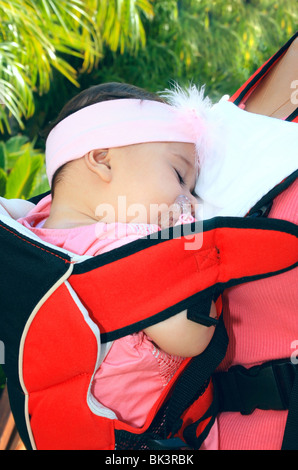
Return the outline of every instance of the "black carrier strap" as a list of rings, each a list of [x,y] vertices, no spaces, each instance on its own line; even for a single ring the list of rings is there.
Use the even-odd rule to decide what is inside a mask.
[[[251,414],[255,409],[270,410],[289,410],[282,446],[282,450],[298,450],[298,364],[294,363],[289,360],[278,360],[264,363],[260,365],[247,369],[242,366],[233,366],[228,371],[215,373],[213,376],[213,381],[217,394],[219,402],[219,412],[239,412],[244,415]]]
[[[298,176],[298,169],[290,175],[277,185],[273,188],[265,195],[251,208],[246,217],[267,217],[272,207],[273,201],[275,197],[276,197],[289,187],[296,179]]]
[[[289,411],[286,425],[283,440],[282,446],[282,450],[298,450],[298,364],[296,367],[296,372],[291,393],[290,397],[289,406]]]
[[[213,375],[213,379],[219,395],[219,404],[220,412],[239,412],[244,415],[251,414],[255,409],[270,410],[289,410],[293,387],[298,370],[298,365],[294,364],[289,360],[278,360],[276,361],[270,361],[247,369],[242,366],[233,366],[226,372],[219,372]]]
[[[210,378],[209,371],[217,367],[216,365],[222,361],[225,355],[228,343],[228,338],[222,316],[221,316],[211,342],[204,352],[192,360],[188,368],[178,381],[172,394],[167,414],[167,431],[174,435],[179,428],[181,423],[181,416],[185,409],[193,403],[198,397],[198,393],[204,385],[208,383]],[[184,432],[184,436],[187,443],[195,448],[199,448],[204,439],[200,436],[196,437],[196,430],[199,423],[196,422],[186,428]],[[217,408],[217,403],[213,406]]]

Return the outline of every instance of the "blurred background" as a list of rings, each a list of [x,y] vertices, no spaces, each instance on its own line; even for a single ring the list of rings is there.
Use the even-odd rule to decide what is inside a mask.
[[[39,134],[40,130],[55,117],[65,103],[82,89],[102,82],[113,81],[127,82],[154,91],[160,91],[177,81],[182,85],[191,82],[200,85],[206,85],[206,92],[214,101],[224,94],[233,94],[259,66],[279,49],[295,32],[298,22],[298,8],[296,0],[73,0],[0,0],[0,196],[29,198],[48,189],[44,171],[44,143]]]
[[[297,0],[83,0],[0,0],[0,195],[9,198],[29,198],[48,190],[44,167],[44,142],[38,134],[58,113],[64,104],[82,89],[102,82],[113,81],[127,82],[154,91],[162,91],[176,81],[183,85],[192,82],[198,85],[206,85],[206,93],[215,101],[224,94],[233,94],[254,71],[283,45],[296,32],[298,21]],[[0,394],[4,383],[4,376],[0,365]]]

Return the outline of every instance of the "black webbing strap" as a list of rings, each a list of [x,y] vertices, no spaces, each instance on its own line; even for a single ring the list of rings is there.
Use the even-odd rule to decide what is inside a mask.
[[[214,371],[223,359],[225,355],[228,343],[228,338],[222,318],[221,316],[212,339],[210,343],[204,352],[192,360],[176,383],[170,399],[166,418],[167,428],[167,432],[173,436],[181,426],[181,416],[186,409],[202,394],[202,388],[204,391],[204,385],[208,384],[210,379],[210,371]],[[191,445],[197,448],[198,442],[195,431],[197,426],[194,428]]]
[[[213,376],[213,382],[218,391],[220,399],[220,412],[230,411],[235,412],[239,412],[244,415],[251,414],[256,408],[266,410],[285,410],[289,409],[291,396],[298,367],[289,360],[280,360],[276,361],[270,361],[248,369],[242,366],[233,366],[228,371],[215,373]]]
[[[282,450],[298,450],[298,364],[295,364],[288,359],[283,360],[272,361],[247,369],[242,366],[234,366],[225,372],[219,372],[213,375],[213,383],[218,395],[220,412],[239,412],[244,415],[251,414],[255,409],[270,410],[289,410],[284,436]]]
[[[289,403],[289,411],[285,429],[282,446],[282,450],[298,450],[298,366],[296,369],[296,373],[291,393]]]
[[[249,211],[246,217],[267,217],[271,209],[274,199],[280,194],[284,191],[297,179],[298,175],[298,170],[295,171],[274,187],[257,202]]]

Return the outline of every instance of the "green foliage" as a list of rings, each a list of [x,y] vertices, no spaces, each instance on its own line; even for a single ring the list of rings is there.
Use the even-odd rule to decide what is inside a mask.
[[[95,26],[87,6],[79,0],[0,0],[0,102],[4,103],[5,109],[0,111],[0,129],[3,133],[5,126],[8,131],[12,131],[5,110],[17,120],[19,126],[23,128],[22,117],[28,118],[34,114],[34,92],[41,94],[49,92],[52,75],[52,70],[55,69],[78,87],[77,72],[63,55],[67,54],[82,58],[83,64],[82,69],[86,70],[92,68],[100,56],[100,47]]]
[[[49,92],[55,73],[62,75],[72,85],[79,88],[78,73],[87,73],[96,68],[103,53],[103,44],[114,50],[134,50],[139,43],[145,45],[145,35],[139,13],[141,10],[146,17],[152,16],[152,6],[148,0],[18,0],[0,0],[0,103],[4,104],[0,109],[0,132],[12,132],[10,116],[14,118],[20,128],[24,129],[23,118],[28,119],[34,115],[36,95],[42,95]],[[72,63],[75,59],[79,60],[79,65]]]
[[[187,84],[191,81],[200,85],[206,84],[206,90],[215,99],[224,94],[231,94],[238,89],[251,74],[286,42],[295,31],[298,19],[297,1],[289,0],[279,2],[272,0],[187,0],[180,1],[167,0],[154,0],[154,16],[152,20],[144,19],[144,27],[147,39],[146,47],[138,51],[137,56],[127,52],[122,55],[106,50],[103,58],[99,63],[98,69],[93,72],[91,77],[93,82],[104,81],[111,79],[131,82],[154,91],[168,87],[172,81],[177,81],[181,84]]]
[[[0,106],[0,132],[16,133],[20,128],[33,139],[41,126],[56,114],[61,106],[82,87],[87,87],[95,83],[112,80],[126,81],[154,91],[166,88],[175,79],[182,84],[193,82],[206,85],[206,91],[216,98],[225,93],[231,94],[269,57],[293,34],[298,21],[296,1],[289,0],[204,0],[0,0],[0,100],[5,106]],[[23,119],[27,120],[25,129]]]
[[[0,195],[9,198],[22,198],[27,199],[35,195],[48,190],[49,188],[44,170],[44,154],[34,148],[34,144],[28,141],[26,136],[19,135],[11,137],[7,142],[0,142]]]
[[[294,33],[298,18],[296,1],[289,0],[196,0],[0,0],[0,131],[5,139],[0,144],[0,194],[9,197],[29,197],[40,189],[48,188],[42,164],[44,143],[38,140],[38,131],[57,115],[62,106],[81,89],[106,81],[124,81],[155,91],[166,89],[174,80],[183,85],[193,82],[199,85],[206,84],[206,91],[214,100],[225,94],[231,94]],[[19,135],[13,140],[5,141],[9,136],[19,134],[21,130],[29,140],[22,141]],[[18,147],[18,158],[11,149],[15,143]],[[34,150],[34,142],[42,151]]]
[[[101,0],[98,4],[95,20],[101,32],[102,39],[108,48],[114,52],[119,50],[122,55],[127,49],[131,52],[135,52],[139,50],[139,46],[144,47],[146,43],[146,36],[143,24],[141,19],[140,12],[147,18],[151,20],[153,17],[153,7],[148,0],[132,0],[128,1],[110,0]]]

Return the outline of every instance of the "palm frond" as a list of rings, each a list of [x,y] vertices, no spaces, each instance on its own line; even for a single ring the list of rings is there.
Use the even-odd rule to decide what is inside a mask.
[[[8,116],[13,116],[22,128],[22,118],[28,119],[34,113],[34,92],[41,94],[47,93],[51,85],[53,68],[57,70],[73,84],[79,86],[77,79],[78,70],[71,66],[65,55],[79,57],[82,61],[82,68],[86,71],[94,67],[100,57],[101,45],[97,28],[92,17],[92,13],[81,0],[40,0],[36,1],[26,0],[0,0],[0,15],[1,19],[0,34],[0,78],[1,82],[0,97]],[[0,132],[5,128],[9,131],[9,119],[5,115],[3,107],[0,112]]]

